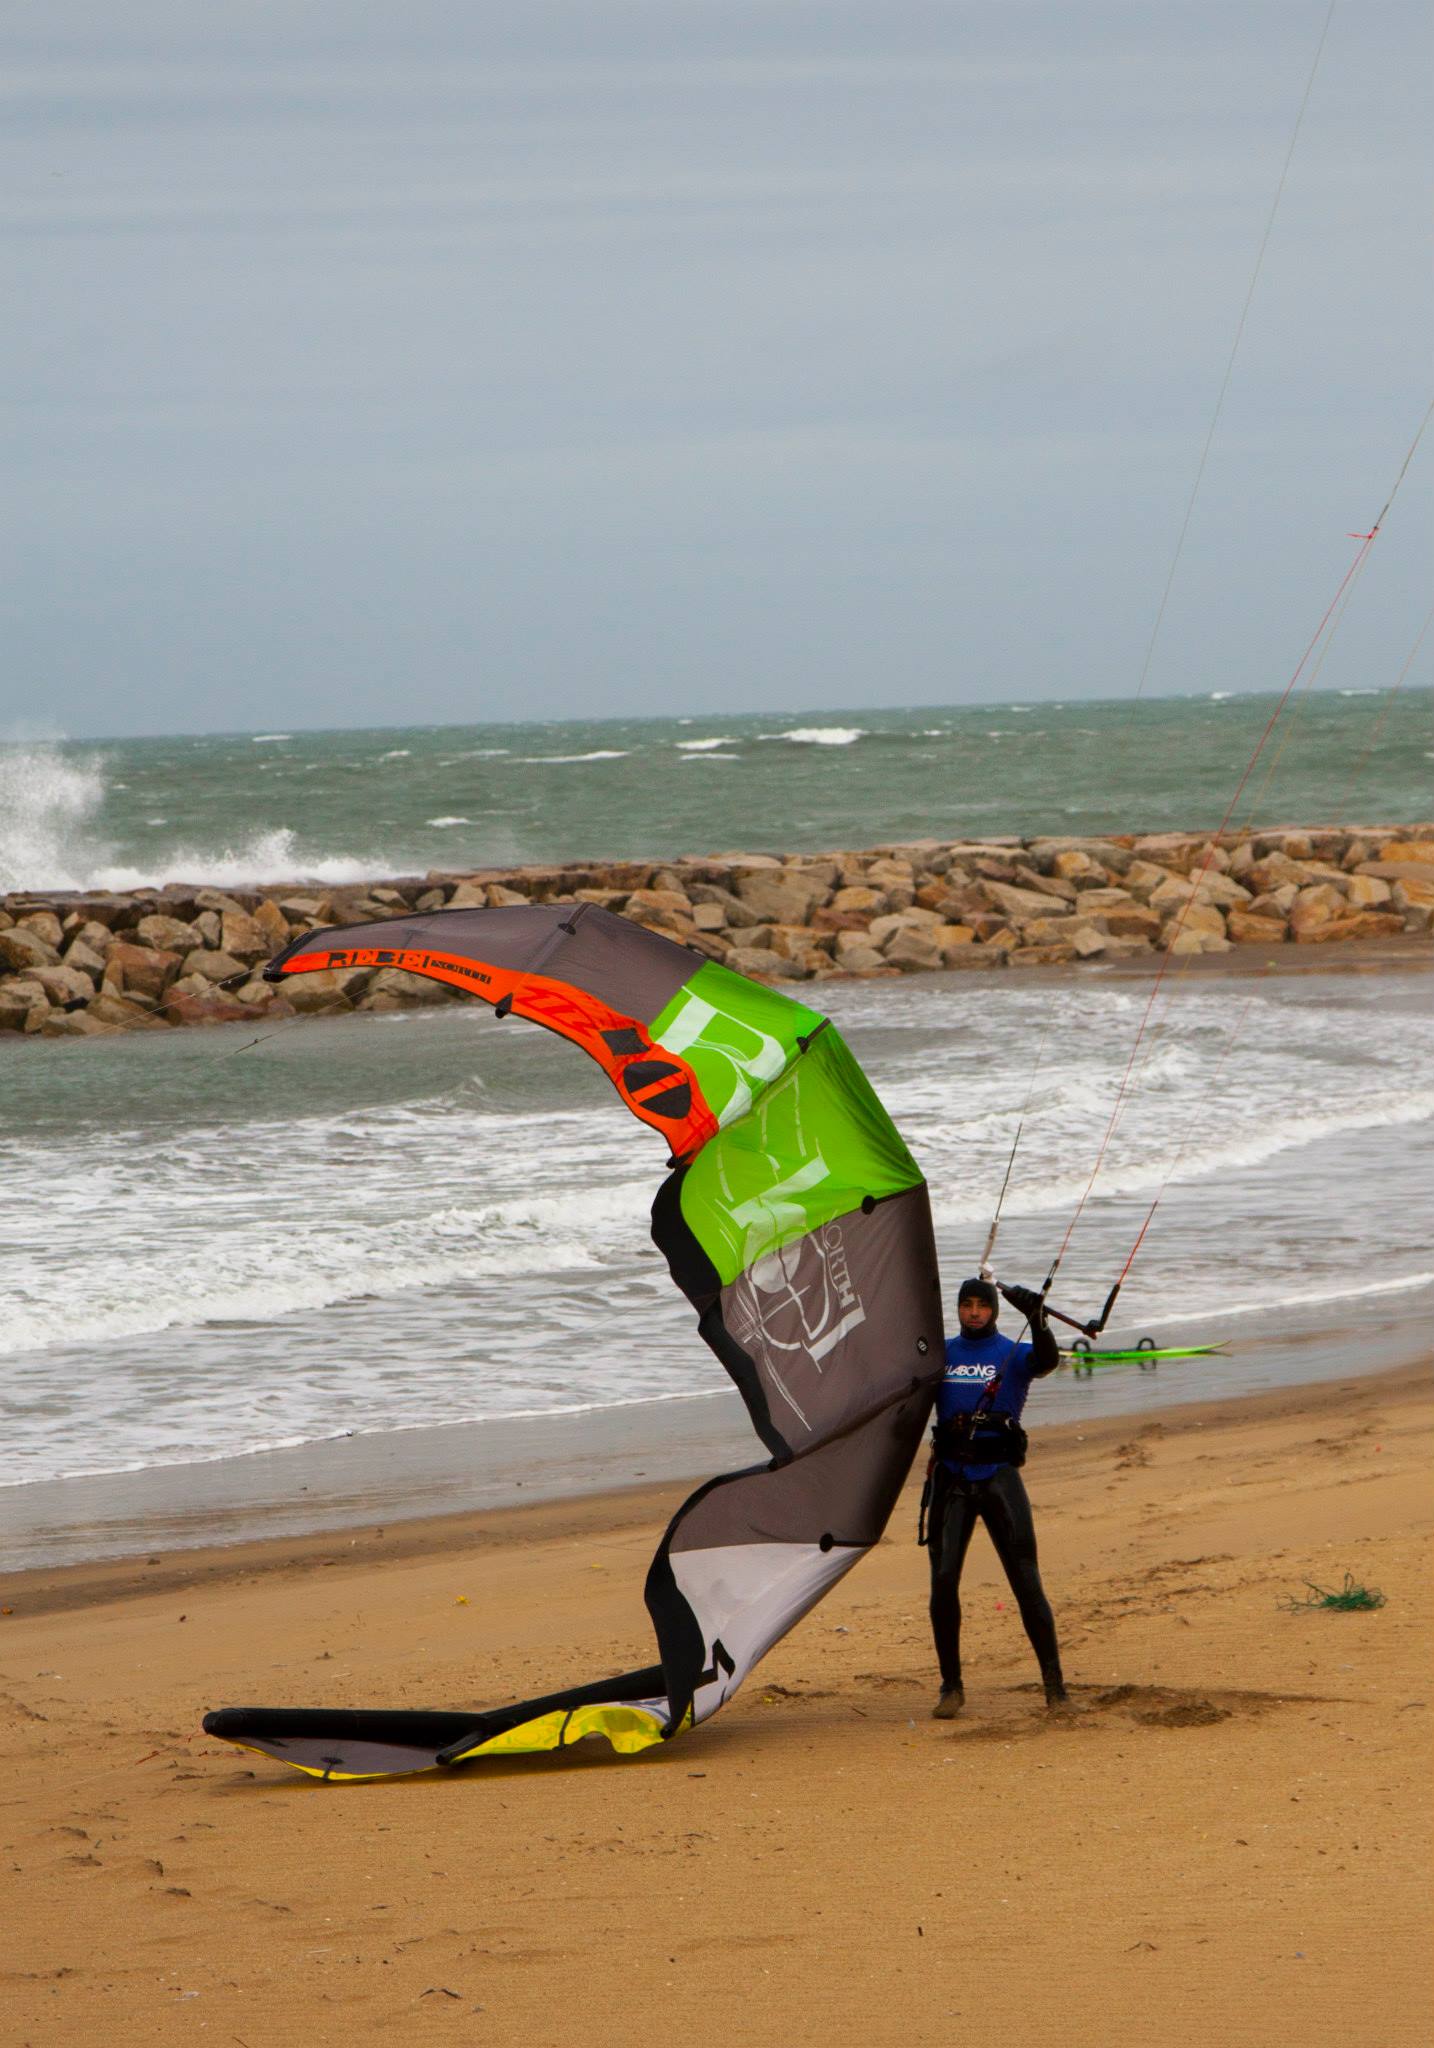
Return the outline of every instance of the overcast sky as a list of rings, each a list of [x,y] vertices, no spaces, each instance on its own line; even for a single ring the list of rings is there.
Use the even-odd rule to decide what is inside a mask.
[[[6,478],[0,732],[100,734],[1130,694],[1140,667],[1328,0],[1053,0],[403,0],[36,1],[10,10],[3,34]],[[1430,397],[1431,25],[1425,0],[1339,0],[1151,675],[1151,692],[1281,687],[1384,497]],[[1432,429],[1321,681],[1392,684],[1427,611],[1434,537]]]

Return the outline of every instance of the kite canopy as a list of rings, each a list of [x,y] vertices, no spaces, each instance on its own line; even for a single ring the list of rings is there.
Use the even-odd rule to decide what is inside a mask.
[[[596,906],[584,903],[443,911],[303,935],[269,964],[269,980],[320,970],[393,967],[446,982],[574,1041],[603,1067],[626,1106],[665,1138],[671,1167],[652,1204],[652,1237],[697,1313],[699,1331],[737,1385],[768,1460],[706,1482],[680,1508],[659,1545],[644,1590],[661,1661],[643,1670],[502,1709],[434,1714],[229,1707],[206,1717],[205,1730],[327,1778],[384,1776],[460,1763],[478,1756],[555,1749],[600,1733],[620,1752],[636,1752],[711,1717],[759,1660],[880,1537],[922,1434],[943,1358],[940,1297],[926,1183],[840,1034],[816,1011]]]

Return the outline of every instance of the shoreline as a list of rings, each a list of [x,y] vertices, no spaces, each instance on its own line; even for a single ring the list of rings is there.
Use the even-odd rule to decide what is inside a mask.
[[[694,1486],[715,1470],[762,1462],[762,1454],[735,1393],[724,1389],[667,1405],[717,1409],[707,1441],[640,1449],[644,1464],[634,1475],[569,1490],[538,1491],[526,1502],[507,1495],[434,1512],[370,1498],[345,1502],[334,1519],[307,1526],[277,1527],[286,1512],[276,1504],[250,1514],[243,1528],[225,1540],[197,1535],[208,1516],[198,1510],[186,1523],[158,1511],[133,1519],[135,1549],[22,1567],[0,1576],[0,1600],[18,1615],[67,1610],[144,1592],[251,1577],[252,1573],[340,1562],[354,1548],[371,1557],[420,1559],[478,1542],[522,1543],[528,1530],[540,1540],[572,1526],[604,1531],[650,1527],[654,1538]],[[1099,1447],[1135,1428],[1215,1429],[1297,1407],[1310,1414],[1340,1411],[1354,1401],[1378,1400],[1380,1389],[1424,1385],[1433,1363],[1425,1337],[1407,1324],[1395,1346],[1398,1363],[1382,1362],[1358,1373],[1302,1380],[1236,1393],[1112,1407],[1046,1421],[1032,1413],[1033,1454],[1075,1455],[1076,1445]],[[433,1437],[458,1437],[488,1424],[435,1426]],[[429,1479],[421,1464],[404,1466],[409,1488],[421,1489]],[[401,1442],[418,1431],[383,1432],[382,1443]],[[92,1487],[92,1479],[40,1484]],[[527,1433],[532,1443],[541,1439],[541,1428]],[[144,1478],[177,1468],[151,1468]]]
[[[1000,836],[979,840],[922,840],[816,855],[741,853],[445,871],[337,887],[297,882],[228,889],[173,884],[121,893],[26,891],[0,898],[0,1034],[24,1038],[78,1038],[127,1031],[397,1009],[460,999],[448,985],[389,966],[325,969],[274,985],[264,977],[269,961],[304,933],[455,909],[557,902],[597,903],[758,981],[784,983],[1095,965],[1144,972],[1175,955],[1190,963],[1232,956],[1284,959],[1310,948],[1360,949],[1378,964],[1428,963],[1434,920],[1434,823],[1208,833]]]

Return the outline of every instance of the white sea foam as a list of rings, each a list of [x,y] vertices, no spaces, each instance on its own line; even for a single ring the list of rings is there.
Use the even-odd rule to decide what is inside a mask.
[[[411,750],[406,748],[400,748],[387,751],[382,756],[382,760],[397,760],[411,757]]]
[[[467,824],[472,821],[467,817],[462,815],[441,815],[430,818],[427,823],[434,828],[447,828]]]
[[[251,744],[270,744],[292,740],[293,736],[291,733],[271,733],[251,736]]]
[[[393,869],[382,857],[366,860],[344,853],[317,855],[306,849],[296,832],[287,827],[255,832],[243,841],[208,847],[180,844],[159,849],[141,865],[119,858],[104,833],[105,779],[102,761],[92,756],[68,756],[49,746],[37,748],[0,747],[0,892],[26,889],[125,890],[179,881],[233,887],[247,883],[308,878],[337,884]],[[163,817],[147,820],[152,829],[164,825]]]
[[[677,750],[690,753],[695,753],[714,750],[730,744],[730,741],[715,737],[679,741],[675,743]]]
[[[0,1355],[43,1352],[56,1346],[88,1345],[219,1323],[271,1324],[297,1314],[373,1297],[388,1297],[484,1277],[507,1280],[601,1267],[600,1242],[611,1204],[556,1198],[503,1211],[490,1205],[409,1213],[393,1223],[333,1218],[322,1227],[293,1224],[281,1234],[266,1229],[261,1218],[228,1221],[225,1270],[197,1292],[187,1288],[181,1272],[195,1245],[176,1220],[170,1245],[158,1253],[131,1253],[105,1266],[92,1265],[90,1290],[83,1304],[21,1298],[7,1319]]]
[[[316,856],[307,852],[297,834],[287,827],[254,834],[247,841],[215,850],[182,846],[163,850],[142,867],[98,860],[68,881],[51,881],[44,886],[122,891],[172,882],[198,883],[213,886],[238,886],[275,881],[315,880],[335,884],[357,881],[392,869],[383,859],[361,859],[343,854]]]
[[[1230,700],[1236,693],[1225,691],[1214,691],[1209,693],[1207,701],[1216,703]]]
[[[866,735],[866,729],[834,726],[830,727],[799,727],[780,733],[764,733],[757,736],[762,741],[780,741],[803,745],[838,747],[847,747]]]
[[[1141,1325],[1157,1328],[1197,1317],[1204,1321],[1286,1312],[1293,1309],[1332,1305],[1340,1302],[1409,1293],[1434,1284],[1434,1270],[1426,1270],[1365,1282],[1354,1282],[1321,1288],[1284,1290],[1274,1295],[1231,1301],[1227,1297],[1197,1298],[1187,1303],[1164,1303],[1162,1313],[1143,1316]]]
[[[73,849],[88,836],[104,803],[104,775],[97,760],[67,758],[51,746],[0,746],[0,892],[32,888],[62,888],[85,886],[76,876]]]
[[[552,756],[518,757],[521,765],[573,765],[626,758],[629,750],[600,749],[580,754],[563,754]]]

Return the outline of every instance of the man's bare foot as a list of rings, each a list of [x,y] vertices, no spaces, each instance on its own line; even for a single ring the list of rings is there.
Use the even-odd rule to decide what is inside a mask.
[[[932,1718],[943,1720],[954,1719],[959,1715],[964,1705],[964,1689],[959,1685],[952,1688],[944,1689],[932,1711]]]

